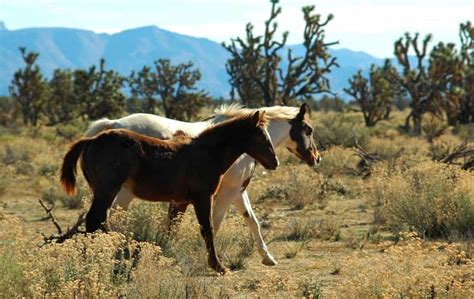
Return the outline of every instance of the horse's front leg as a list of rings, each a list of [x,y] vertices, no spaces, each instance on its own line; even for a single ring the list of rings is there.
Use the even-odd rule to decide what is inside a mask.
[[[217,272],[224,274],[231,272],[229,269],[222,265],[217,255],[214,242],[214,236],[212,218],[211,212],[212,198],[212,194],[201,194],[193,197],[193,203],[198,221],[200,225],[201,234],[205,242],[207,250],[208,256],[208,262],[209,266]]]
[[[276,261],[270,253],[266,245],[262,235],[260,225],[252,209],[248,195],[246,190],[244,190],[235,202],[235,204],[239,211],[243,216],[257,243],[258,252],[262,258],[262,262],[264,265],[271,266],[277,265]]]

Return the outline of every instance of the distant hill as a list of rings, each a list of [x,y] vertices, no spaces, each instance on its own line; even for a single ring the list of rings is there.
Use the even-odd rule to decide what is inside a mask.
[[[8,94],[8,88],[14,72],[23,66],[18,47],[23,46],[30,50],[40,52],[39,63],[45,75],[50,76],[55,68],[86,68],[98,62],[102,56],[106,59],[107,68],[113,69],[126,76],[133,70],[139,70],[144,65],[152,65],[153,61],[159,58],[169,58],[173,63],[185,62],[191,60],[201,70],[202,76],[200,86],[215,96],[227,96],[229,91],[228,77],[225,70],[225,63],[229,55],[220,44],[205,38],[198,38],[172,32],[153,26],[143,27],[127,30],[114,34],[100,34],[85,30],[64,28],[32,28],[16,30],[8,30],[4,23],[0,21],[0,95]],[[358,52],[347,49],[333,49],[332,54],[337,57],[340,68],[333,71],[330,76],[331,85],[333,90],[340,93],[347,84],[347,79],[359,69],[368,70],[372,63],[380,64],[384,61],[363,52]],[[290,46],[295,54],[304,50],[300,44]]]

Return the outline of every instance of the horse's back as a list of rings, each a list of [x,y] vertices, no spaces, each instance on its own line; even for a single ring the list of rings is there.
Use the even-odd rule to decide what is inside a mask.
[[[119,129],[118,128],[128,129],[138,133],[157,138],[164,139],[171,139],[177,131],[181,131],[191,136],[196,136],[210,125],[206,122],[199,122],[193,123],[176,120],[152,114],[142,113],[135,113],[114,121],[113,128]]]
[[[130,136],[119,130],[110,130],[97,135],[87,146],[84,150],[82,156],[82,167],[84,175],[89,183],[94,185],[93,189],[103,189],[119,187],[125,180],[133,174],[140,162],[142,150],[139,143]]]

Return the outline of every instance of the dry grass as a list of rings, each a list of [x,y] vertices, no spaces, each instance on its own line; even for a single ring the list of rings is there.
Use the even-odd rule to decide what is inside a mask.
[[[426,162],[404,171],[387,172],[383,165],[378,169],[373,179],[372,202],[375,208],[375,221],[380,224],[385,224],[396,231],[414,229],[423,237],[443,237],[447,238],[467,236],[472,236],[474,232],[474,184],[474,176],[457,168],[451,167],[435,162]]]

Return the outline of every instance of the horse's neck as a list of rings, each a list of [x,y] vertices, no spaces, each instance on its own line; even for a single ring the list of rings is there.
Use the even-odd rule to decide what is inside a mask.
[[[291,126],[287,120],[278,120],[272,119],[274,120],[271,120],[268,126],[268,131],[271,138],[273,144],[275,148],[287,142],[287,141],[290,137],[289,136],[289,132],[291,128]]]
[[[235,134],[230,131],[223,128],[218,128],[210,132],[206,133],[205,132],[206,136],[200,136],[196,138],[196,144],[199,146],[205,147],[207,152],[211,153],[214,159],[218,160],[218,168],[220,174],[224,174],[238,158],[240,156],[245,153],[242,144],[241,144],[244,138],[236,138]]]

